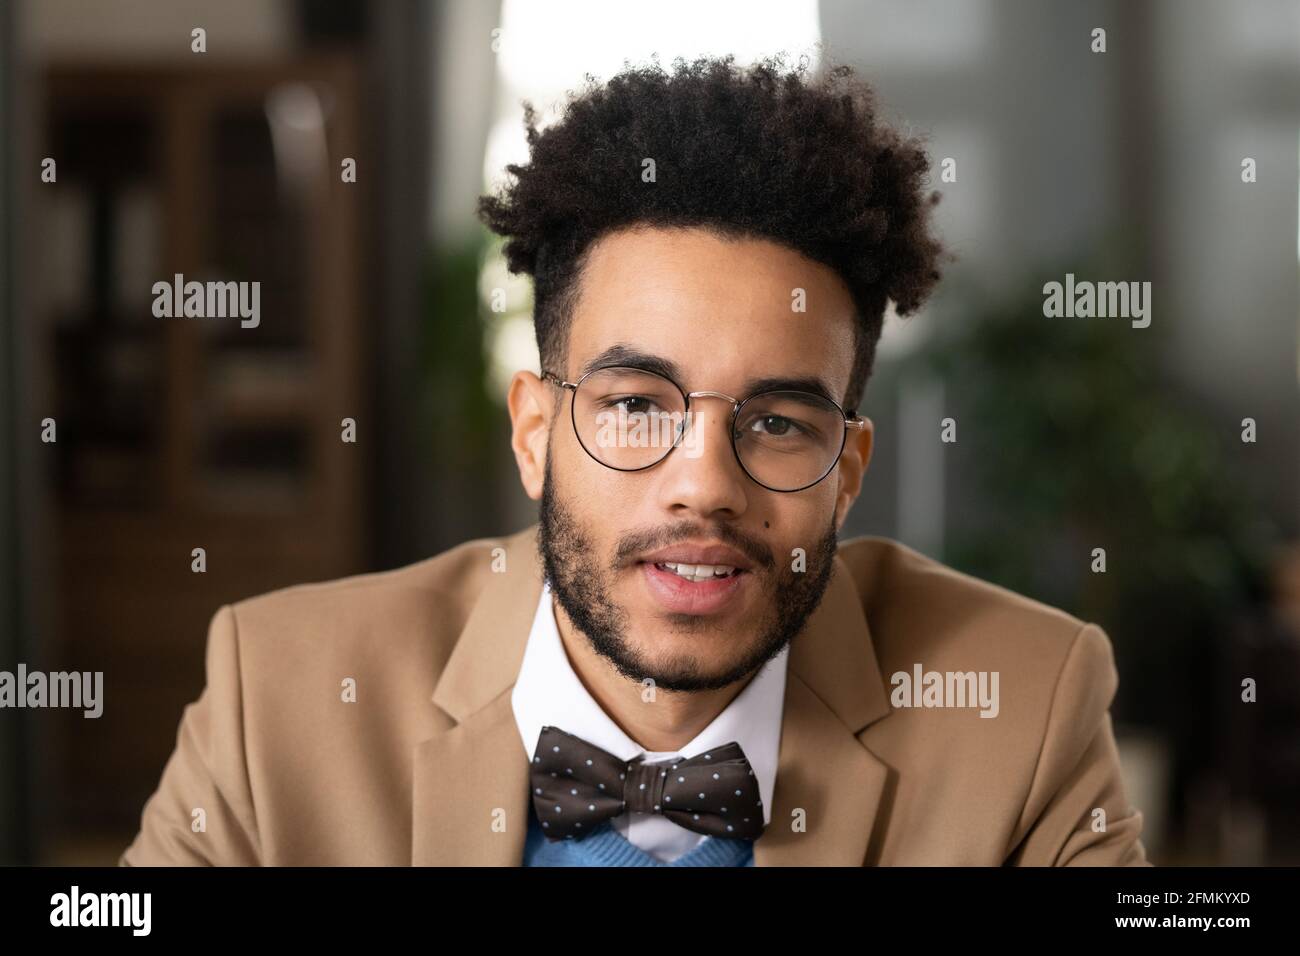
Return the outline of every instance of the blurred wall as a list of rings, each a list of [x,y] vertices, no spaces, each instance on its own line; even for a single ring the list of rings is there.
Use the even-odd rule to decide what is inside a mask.
[[[1152,17],[1153,97],[1160,106],[1141,117],[1154,132],[1153,164],[1144,178],[1159,229],[1153,238],[1155,273],[1172,325],[1170,362],[1179,377],[1207,399],[1207,414],[1235,434],[1243,417],[1254,417],[1260,426],[1254,467],[1277,517],[1293,535],[1300,524],[1300,445],[1295,426],[1300,417],[1300,349],[1297,342],[1300,290],[1297,278],[1300,121],[1300,4],[1287,0],[1249,0],[1239,3],[1159,1]],[[1249,185],[1241,182],[1241,162],[1246,156],[1256,160],[1258,181]]]
[[[19,572],[23,562],[24,539],[20,534],[19,481],[16,428],[19,420],[17,409],[20,399],[17,324],[15,320],[18,308],[14,254],[15,153],[16,137],[5,136],[0,144],[0,660],[18,660],[23,656],[22,637],[27,632],[22,622],[29,580]],[[7,768],[0,786],[0,861],[21,858],[28,851],[21,821],[26,815],[24,721],[11,719],[0,722],[0,767]],[[15,89],[13,10],[7,5],[0,5],[0,130],[10,130],[14,121]]]
[[[1206,401],[1206,416],[1227,434],[1237,434],[1242,417],[1255,417],[1262,432],[1250,465],[1275,515],[1288,532],[1300,526],[1300,446],[1293,429],[1300,414],[1297,257],[1297,131],[1300,127],[1300,6],[1288,0],[1127,2],[1108,0],[1053,4],[1022,0],[866,0],[822,0],[823,31],[831,57],[853,66],[878,87],[888,117],[927,137],[933,165],[948,156],[961,159],[958,183],[931,183],[944,194],[936,218],[945,239],[962,260],[957,269],[989,290],[1016,284],[1036,289],[1055,276],[1040,273],[1109,243],[1123,250],[1134,274],[1102,278],[1152,281],[1155,313],[1150,333],[1167,345],[1168,370]],[[883,427],[861,501],[850,520],[850,532],[893,534],[924,551],[942,556],[946,515],[979,504],[962,496],[961,484],[934,474],[933,443],[911,453],[903,443],[912,423],[944,405],[934,383],[905,383],[899,396],[868,388],[866,409]],[[887,322],[880,363],[925,339],[929,326],[960,315],[963,305],[948,282],[915,324]],[[1247,187],[1239,177],[1244,156],[1256,158],[1260,181]],[[1090,32],[1099,25],[1107,30],[1108,51],[1099,55],[1089,50]]]
[[[191,56],[187,39],[192,29],[201,26],[207,31],[211,48],[242,56],[266,56],[287,50],[295,41],[295,0],[227,0],[219,4],[195,0],[169,0],[164,4],[151,0],[116,0],[110,3],[87,3],[80,0],[24,0],[22,33],[25,52],[36,57],[63,57],[101,60],[146,59],[183,59]]]

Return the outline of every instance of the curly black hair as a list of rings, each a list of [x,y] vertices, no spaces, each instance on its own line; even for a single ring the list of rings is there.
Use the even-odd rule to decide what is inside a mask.
[[[539,133],[533,104],[523,102],[531,162],[505,167],[514,178],[495,195],[479,196],[477,213],[490,230],[507,238],[503,250],[510,271],[534,276],[534,328],[543,367],[563,364],[579,276],[592,243],[606,233],[632,225],[704,227],[725,238],[752,237],[776,241],[832,268],[846,282],[856,307],[855,359],[844,405],[856,411],[872,368],[888,299],[900,316],[915,312],[941,277],[940,259],[953,256],[929,232],[929,208],[939,202],[939,193],[923,194],[930,162],[919,142],[877,122],[875,93],[846,66],[836,66],[817,79],[808,78],[806,60],[787,72],[782,54],[741,69],[731,56],[674,61],[671,75],[658,65],[628,66],[602,86],[588,73],[585,90],[570,94],[560,120]],[[642,182],[642,162],[647,156],[655,160],[656,183]]]

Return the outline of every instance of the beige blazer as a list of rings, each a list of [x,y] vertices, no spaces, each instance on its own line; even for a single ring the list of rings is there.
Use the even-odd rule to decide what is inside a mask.
[[[509,701],[543,585],[533,526],[508,537],[474,540],[405,568],[283,589],[221,607],[212,618],[206,652],[207,686],[181,716],[176,747],[143,811],[140,832],[119,859],[122,865],[520,865],[529,813],[528,764]],[[1140,838],[1142,815],[1126,799],[1108,709],[1118,682],[1108,638],[1098,626],[958,572],[885,537],[861,537],[841,543],[825,599],[791,647],[771,823],[755,844],[754,865],[1148,865]],[[894,674],[913,674],[921,672],[999,672],[997,716],[981,717],[978,707],[918,707]]]

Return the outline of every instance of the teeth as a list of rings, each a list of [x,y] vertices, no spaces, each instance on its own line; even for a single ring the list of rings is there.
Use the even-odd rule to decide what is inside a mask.
[[[736,568],[732,566],[696,565],[668,562],[661,562],[657,566],[672,572],[685,579],[695,582],[699,582],[727,576],[735,572]]]

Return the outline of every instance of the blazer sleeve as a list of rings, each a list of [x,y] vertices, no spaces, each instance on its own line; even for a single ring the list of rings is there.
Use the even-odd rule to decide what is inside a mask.
[[[237,620],[233,607],[225,604],[213,615],[208,630],[206,654],[206,684],[198,699],[185,707],[179,725],[176,747],[164,767],[158,787],[143,807],[139,833],[118,859],[121,866],[182,865],[257,865],[260,858],[255,815],[245,755],[243,700]]]
[[[1109,710],[1118,682],[1111,644],[1103,630],[1094,624],[1085,624],[1073,641],[1061,671],[1049,710],[1043,742],[1016,835],[1021,836],[1006,864],[1032,866],[1150,866],[1140,839],[1144,815],[1127,800]]]

